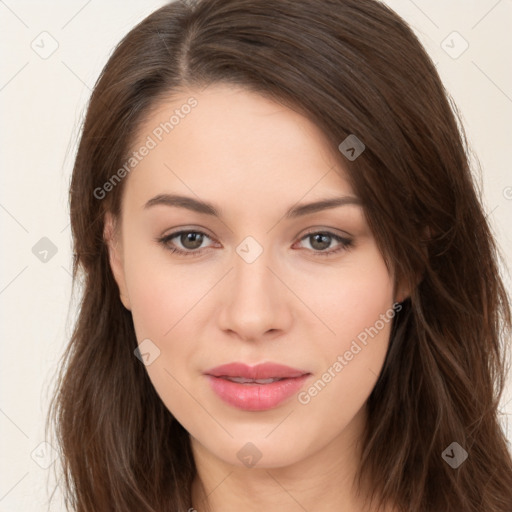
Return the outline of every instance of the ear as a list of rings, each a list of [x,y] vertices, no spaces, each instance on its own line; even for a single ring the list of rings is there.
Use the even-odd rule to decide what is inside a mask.
[[[424,276],[424,271],[417,273],[414,283],[410,283],[408,284],[404,282],[398,284],[395,293],[395,302],[402,302],[411,296],[412,290],[416,288],[422,280]],[[422,232],[422,237],[420,241],[421,245],[421,249],[425,263],[428,259],[428,244],[431,238],[431,230],[429,226],[426,226]]]
[[[110,266],[114,277],[119,289],[120,295],[120,299],[126,309],[131,310],[129,298],[127,291],[125,276],[123,256],[122,243],[116,220],[110,212],[105,213],[105,220],[103,237],[108,249]]]
[[[410,297],[410,287],[408,286],[404,283],[400,283],[397,287],[395,293],[395,298],[394,302],[396,303],[400,303]]]

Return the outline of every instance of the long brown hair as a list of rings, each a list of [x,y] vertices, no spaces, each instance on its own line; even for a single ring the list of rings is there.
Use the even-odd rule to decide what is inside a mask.
[[[124,164],[138,128],[154,106],[178,90],[225,82],[245,87],[303,113],[320,128],[335,149],[351,133],[365,144],[365,151],[352,162],[338,152],[355,192],[362,199],[366,217],[388,266],[411,291],[394,320],[389,349],[380,377],[367,403],[368,417],[358,481],[369,481],[378,504],[393,504],[403,511],[508,512],[512,509],[512,463],[505,436],[498,422],[498,406],[504,384],[507,346],[511,330],[511,307],[498,272],[499,253],[481,204],[480,192],[475,186],[468,158],[470,151],[456,107],[445,90],[433,63],[408,25],[393,10],[374,0],[181,0],[163,6],[136,26],[118,45],[94,87],[82,130],[70,187],[70,211],[74,250],[74,282],[83,284],[78,320],[65,354],[47,421],[54,424],[61,449],[66,504],[78,512],[122,511],[153,512],[188,510],[191,506],[190,489],[196,471],[187,433],[159,399],[141,362],[132,354],[137,345],[131,314],[123,307],[110,267],[103,231],[105,212],[119,215],[124,179],[100,199],[97,193]],[[457,468],[447,463],[445,452],[455,442],[468,453],[468,459]]]

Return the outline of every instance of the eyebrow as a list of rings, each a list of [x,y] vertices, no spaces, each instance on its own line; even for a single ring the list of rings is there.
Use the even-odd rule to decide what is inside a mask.
[[[219,218],[222,216],[220,210],[210,203],[206,201],[195,199],[191,197],[173,194],[160,194],[145,202],[144,209],[159,205],[183,208],[202,214],[214,216]],[[362,205],[361,200],[354,196],[341,196],[343,197],[328,198],[313,202],[290,207],[283,217],[290,219],[328,209],[330,209],[346,205]]]

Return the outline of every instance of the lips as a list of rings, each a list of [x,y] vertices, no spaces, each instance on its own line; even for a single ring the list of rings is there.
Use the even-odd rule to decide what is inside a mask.
[[[250,411],[262,411],[277,407],[292,395],[299,391],[310,374],[306,371],[274,363],[264,363],[252,367],[241,363],[231,363],[213,368],[205,372],[212,390],[226,403],[239,409]]]
[[[242,378],[254,380],[263,379],[279,379],[300,377],[310,372],[274,363],[264,363],[252,367],[245,364],[236,362],[223,365],[213,368],[204,373],[216,377],[225,377]]]

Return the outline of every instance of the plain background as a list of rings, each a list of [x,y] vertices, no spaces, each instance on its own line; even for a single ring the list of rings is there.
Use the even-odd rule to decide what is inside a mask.
[[[75,306],[69,307],[71,295],[71,245],[67,201],[68,186],[84,108],[96,79],[115,46],[132,27],[146,16],[166,3],[162,0],[100,2],[96,0],[36,1],[0,0],[0,33],[2,64],[0,79],[1,136],[0,219],[3,240],[1,257],[0,300],[2,357],[0,363],[0,407],[1,449],[0,512],[31,512],[48,510],[48,497],[53,488],[53,448],[44,443],[44,421],[59,359],[68,340],[75,314]],[[512,74],[510,65],[512,0],[388,0],[388,4],[412,26],[434,61],[446,87],[460,109],[470,143],[481,164],[485,207],[508,264],[512,269],[512,176],[509,158],[512,114]],[[512,441],[512,395],[509,391],[502,401],[502,423]],[[50,510],[64,511],[57,491]],[[505,277],[508,290],[512,291],[509,275]]]

